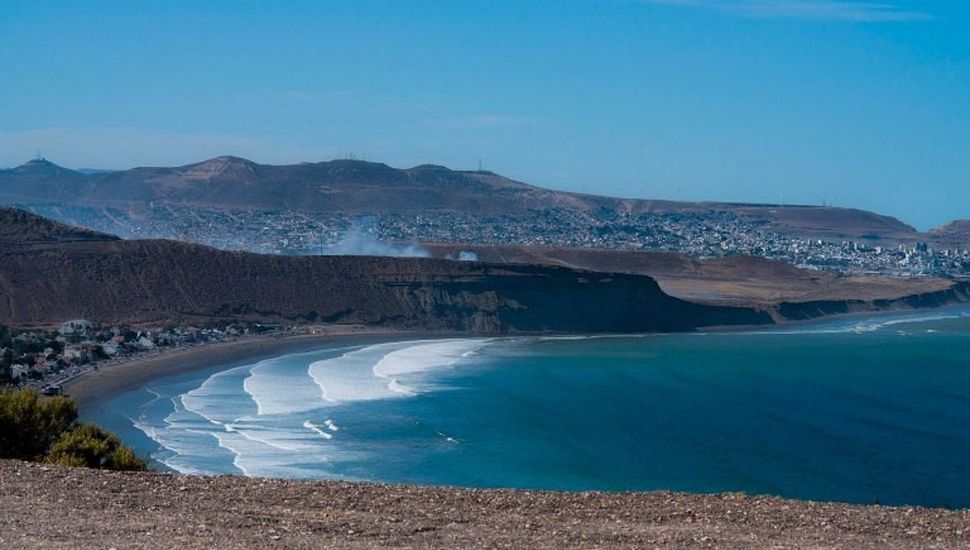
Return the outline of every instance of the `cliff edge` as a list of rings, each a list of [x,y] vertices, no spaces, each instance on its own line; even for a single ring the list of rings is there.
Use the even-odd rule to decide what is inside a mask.
[[[591,272],[557,266],[509,265],[429,259],[350,256],[278,256],[222,251],[198,245],[162,240],[121,240],[95,233],[85,233],[18,210],[0,209],[0,297],[0,323],[15,326],[51,326],[69,319],[82,318],[104,323],[203,323],[208,321],[241,320],[275,323],[337,323],[412,330],[456,330],[484,334],[524,332],[632,332],[687,331],[706,326],[771,324],[769,314],[752,308],[697,304],[664,294],[653,278],[641,275]]]

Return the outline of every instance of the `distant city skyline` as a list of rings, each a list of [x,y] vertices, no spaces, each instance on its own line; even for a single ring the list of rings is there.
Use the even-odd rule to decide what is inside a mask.
[[[817,0],[580,0],[514,2],[509,0],[312,2],[214,1],[48,3],[6,0],[0,8],[0,166],[14,167],[38,155],[68,168],[123,169],[141,165],[182,165],[229,153],[271,165],[354,157],[401,167],[430,163],[461,169],[485,168],[540,187],[616,196],[657,199],[831,205],[866,209],[893,216],[924,230],[970,214],[970,6],[965,2]]]

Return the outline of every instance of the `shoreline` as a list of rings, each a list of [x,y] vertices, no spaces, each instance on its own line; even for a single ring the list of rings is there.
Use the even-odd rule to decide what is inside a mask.
[[[68,387],[77,393],[78,404],[84,407],[93,407],[118,395],[129,388],[136,388],[156,379],[223,366],[232,369],[232,362],[243,360],[252,363],[264,357],[317,349],[324,345],[349,345],[417,339],[456,338],[470,338],[482,335],[456,333],[376,330],[358,330],[351,331],[337,331],[318,334],[295,334],[259,336],[228,342],[219,342],[187,349],[179,349],[123,364],[116,365],[86,374]],[[904,312],[911,314],[945,312],[950,308],[930,308],[932,309]],[[834,317],[843,318],[858,318],[864,314],[856,313]],[[788,324],[793,325],[804,325],[821,321],[815,320]],[[883,312],[888,315],[898,315],[904,311]],[[529,489],[508,489],[530,493]],[[622,334],[614,336],[624,337],[635,336]],[[510,336],[536,336],[519,334]]]
[[[387,329],[362,329],[364,330],[332,331],[314,334],[261,335],[168,350],[146,357],[134,357],[128,361],[89,369],[62,384],[65,394],[74,399],[81,409],[88,408],[113,397],[124,391],[134,389],[160,378],[188,373],[243,360],[257,360],[278,354],[298,352],[302,349],[312,349],[323,343],[336,341],[363,342],[393,338],[439,338],[451,335],[439,332],[399,331]]]
[[[497,335],[442,331],[399,330],[358,326],[333,327],[328,331],[315,334],[299,333],[258,335],[162,351],[146,357],[135,357],[123,362],[90,368],[63,382],[64,392],[75,400],[80,408],[90,407],[123,391],[133,389],[159,378],[188,373],[243,360],[256,360],[312,348],[324,343],[342,340],[361,343],[397,338],[412,339],[537,336],[559,336],[559,333],[514,333]],[[779,322],[769,325],[703,327],[694,332],[728,334],[736,332],[758,331],[818,324],[843,319],[863,318],[948,310],[964,306],[967,302],[955,302],[936,307],[845,312],[801,320]],[[636,336],[640,333],[615,333],[608,336]]]

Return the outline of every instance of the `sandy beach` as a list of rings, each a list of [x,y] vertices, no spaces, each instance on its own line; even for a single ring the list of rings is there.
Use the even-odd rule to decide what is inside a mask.
[[[135,356],[124,362],[102,366],[87,371],[64,384],[64,391],[74,399],[82,409],[119,392],[136,388],[160,377],[176,375],[243,360],[256,360],[282,354],[311,349],[329,342],[341,342],[354,343],[388,339],[430,338],[443,336],[442,334],[421,333],[410,331],[375,330],[356,326],[352,327],[339,327],[316,334],[298,334],[249,336],[230,341],[223,341],[163,351],[153,355]]]

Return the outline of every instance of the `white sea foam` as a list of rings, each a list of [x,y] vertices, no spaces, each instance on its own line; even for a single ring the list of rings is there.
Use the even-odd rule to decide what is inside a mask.
[[[333,436],[332,434],[324,431],[314,424],[309,420],[305,420],[303,426],[312,431],[316,433],[325,439],[330,440]]]
[[[326,473],[318,469],[311,471],[298,465],[304,464],[319,465],[329,463],[330,457],[317,443],[320,439],[288,425],[261,423],[258,418],[244,418],[236,422],[223,424],[220,429],[205,428],[201,430],[189,429],[176,418],[170,427],[159,434],[168,448],[174,448],[178,454],[165,460],[166,464],[183,473],[219,473],[196,465],[200,461],[204,463],[211,451],[206,452],[208,436],[214,438],[216,443],[233,455],[232,464],[246,476],[320,477]],[[189,444],[179,446],[180,440]]]
[[[401,383],[395,379],[391,379],[387,385],[388,389],[392,392],[404,396],[413,396],[418,394],[418,392],[412,388],[406,385]]]
[[[584,340],[607,339],[621,339],[644,338],[654,337],[659,334],[653,333],[634,333],[630,334],[624,333],[619,333],[615,334],[597,334],[575,335],[564,335],[546,336],[534,337],[541,341],[571,341]],[[505,340],[512,340],[507,338]]]
[[[178,472],[190,474],[225,473],[225,465],[212,455],[217,444],[228,452],[234,466],[246,475],[263,476],[310,477],[327,477],[326,471],[320,469],[318,465],[327,464],[332,453],[323,448],[320,435],[306,432],[305,427],[295,424],[287,417],[270,416],[262,417],[253,413],[253,404],[241,390],[241,368],[213,375],[195,389],[171,398],[173,409],[160,423],[151,423],[144,414],[132,424],[160,445],[160,451],[155,453],[155,458]],[[328,438],[333,436],[328,432],[323,432]],[[313,386],[307,379],[305,384]],[[319,393],[314,398],[319,401]]]
[[[316,447],[311,451],[303,451],[297,452],[272,445],[243,431],[223,432],[211,431],[211,435],[216,438],[220,446],[234,454],[233,465],[246,476],[303,478],[310,477],[327,477],[325,470],[315,469],[311,471],[299,465],[304,464],[325,464],[329,458]]]
[[[802,335],[825,334],[844,334],[854,332],[851,327],[838,329],[834,328],[802,329],[761,330],[748,331],[735,333],[729,332],[716,332],[718,333],[703,332],[691,333],[690,336],[710,336],[714,335],[721,336],[754,335]]]
[[[424,389],[423,375],[431,371],[454,365],[462,359],[465,352],[477,350],[487,344],[489,340],[475,339],[455,339],[449,340],[398,342],[373,345],[346,353],[339,357],[313,362],[307,370],[318,386],[324,400],[331,403],[346,403],[417,395]]]
[[[440,431],[436,431],[436,433],[446,441],[450,443],[458,443],[457,439],[444,433]]]
[[[892,326],[903,324],[915,324],[931,322],[964,318],[969,315],[965,312],[950,312],[946,313],[940,313],[894,318],[883,320],[875,319],[855,325],[854,329],[859,332],[869,332]]]
[[[426,372],[454,365],[463,357],[468,357],[467,353],[473,353],[488,343],[488,340],[474,339],[457,339],[425,342],[415,342],[410,346],[388,353],[373,367],[373,371],[376,376],[384,378],[392,378],[404,375]]]
[[[396,394],[408,396],[416,395],[429,386],[421,375],[430,372],[453,366],[475,353],[482,347],[488,344],[490,340],[476,339],[457,339],[414,343],[408,347],[390,352],[378,361],[372,369],[374,376],[387,380],[387,389]]]
[[[149,387],[145,387],[146,391],[152,394],[154,397],[153,399],[143,405],[142,404],[142,408],[146,408],[156,402],[167,397],[155,390]]]
[[[246,425],[247,424],[225,424],[225,432],[238,434],[249,441],[260,443],[281,451],[300,452],[314,451],[318,449],[302,434],[284,427],[260,425],[255,423]]]
[[[957,310],[950,309],[928,313],[919,313],[915,312],[899,314],[884,314],[862,319],[840,319],[825,321],[804,325],[795,325],[789,328],[779,328],[771,330],[756,330],[740,332],[733,332],[712,333],[722,335],[799,335],[822,334],[866,334],[881,330],[898,325],[927,323],[932,322],[965,318],[970,317],[970,310],[962,308]]]
[[[150,406],[159,401],[165,399],[173,399],[172,397],[165,395],[151,388],[145,388],[145,390],[154,396],[151,400],[138,407],[142,412],[137,418],[130,416],[125,416],[135,428],[141,431],[147,436],[158,443],[164,450],[177,455],[177,451],[164,446],[160,440],[159,428],[150,423],[145,412]]]
[[[161,425],[148,425],[145,421],[136,426],[162,446],[163,452],[157,454],[156,458],[175,470],[184,473],[214,473],[211,456],[213,449],[212,440],[207,437],[217,433],[236,433],[240,437],[252,436],[242,432],[234,422],[252,413],[254,406],[239,390],[240,376],[249,369],[251,365],[219,372],[209,377],[197,388],[178,396],[172,397],[173,410],[163,421]]]
[[[341,429],[331,417],[307,417],[310,411],[352,402],[412,396],[433,388],[432,373],[466,361],[490,341],[479,339],[396,342],[349,348],[339,356],[311,362],[310,354],[288,355],[217,373],[206,379],[199,387],[172,398],[173,410],[160,425],[152,425],[144,419],[133,423],[162,447],[159,459],[177,471],[188,473],[220,473],[225,471],[213,457],[215,443],[231,455],[233,466],[248,476],[325,477],[334,460],[346,459],[354,453],[352,438],[335,445],[335,434]],[[442,435],[448,442],[455,442],[450,436]]]
[[[209,377],[199,388],[189,391],[181,396],[181,402],[185,409],[198,415],[208,420],[215,425],[221,425],[251,413],[252,403],[247,400],[239,398],[238,376],[253,367],[248,365],[217,373]]]
[[[174,465],[179,461],[176,459],[170,463],[174,457],[191,453],[191,449],[172,440],[163,431],[164,429],[151,424],[147,420],[144,415],[136,419],[128,417],[134,427],[159,444],[160,450],[152,454],[153,458],[168,465],[181,473],[199,475],[207,472],[188,465],[182,468],[178,468]]]
[[[310,363],[310,357],[320,353],[305,353],[284,356],[262,361],[251,367],[249,376],[244,380],[243,387],[257,405],[257,414],[262,415],[277,415],[301,413],[315,409],[321,406],[319,389],[308,376],[306,365]],[[297,363],[298,368],[292,367],[293,363]]]
[[[331,478],[336,476],[330,473],[333,464],[359,458],[359,453],[331,443],[335,436],[309,419],[298,420],[294,417],[265,419],[257,417],[243,420],[232,425],[232,430],[221,431],[213,430],[208,433],[217,440],[219,445],[233,453],[233,465],[246,476],[302,478]]]
[[[207,438],[207,434],[213,430],[209,427],[212,421],[186,411],[179,397],[171,397],[173,411],[159,424],[151,424],[143,414],[136,420],[132,420],[133,425],[159,444],[161,449],[152,456],[180,473],[191,474],[201,474],[214,473],[211,469],[206,467],[205,457],[211,454],[212,447]]]

